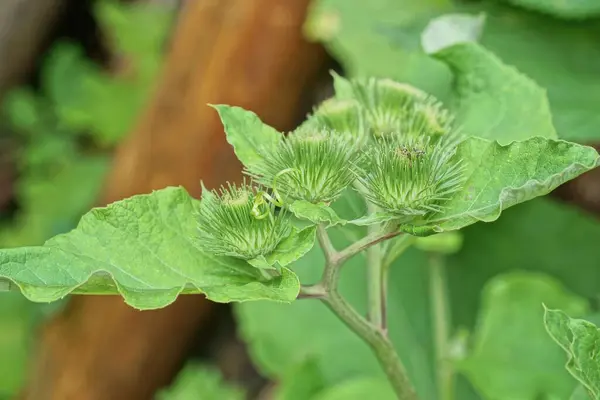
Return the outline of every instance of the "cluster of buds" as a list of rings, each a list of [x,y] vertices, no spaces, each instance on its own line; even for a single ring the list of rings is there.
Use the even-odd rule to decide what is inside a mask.
[[[403,222],[427,218],[444,210],[444,204],[464,185],[463,168],[457,156],[457,146],[460,141],[451,116],[436,99],[416,88],[387,79],[366,79],[347,83],[344,94],[328,100],[318,107],[305,123],[282,139],[276,146],[257,148],[261,161],[248,166],[245,172],[265,190],[259,190],[250,185],[232,186],[204,195],[200,215],[200,233],[204,248],[214,254],[233,256],[248,259],[268,254],[292,231],[290,218],[285,211],[286,205],[297,200],[328,205],[338,199],[347,188],[353,187],[361,192],[367,201]],[[267,208],[266,212],[259,212],[258,206]]]

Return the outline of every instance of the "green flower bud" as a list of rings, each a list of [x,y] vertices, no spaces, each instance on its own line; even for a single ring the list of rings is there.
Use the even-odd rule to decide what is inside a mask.
[[[359,181],[364,188],[366,199],[388,213],[406,217],[426,216],[442,211],[444,202],[448,200],[453,194],[460,190],[464,182],[462,162],[455,159],[456,147],[456,141],[449,138],[440,140],[434,143],[430,137],[423,136],[418,138],[408,137],[401,140],[384,140],[372,146],[367,152],[358,177]]]
[[[198,218],[199,244],[204,251],[211,254],[222,256],[231,256],[249,260],[272,252],[280,242],[290,234],[292,227],[289,215],[282,211],[276,214],[274,208],[270,207],[270,218],[257,219],[253,214],[253,208],[258,195],[255,189],[245,183],[238,186],[229,184],[218,191],[209,191],[204,188]]]
[[[352,86],[356,98],[364,108],[364,118],[367,129],[374,138],[388,138],[399,135],[430,136],[438,137],[452,131],[452,118],[439,101],[432,96],[407,84],[401,83],[388,79],[371,79],[353,81]]]
[[[247,170],[247,173],[262,185],[272,188],[276,195],[293,200],[306,200],[313,203],[329,203],[338,198],[341,194],[355,179],[353,169],[358,158],[356,139],[349,134],[326,130],[320,130],[300,129],[292,133],[282,140],[274,151],[260,150],[264,162]]]

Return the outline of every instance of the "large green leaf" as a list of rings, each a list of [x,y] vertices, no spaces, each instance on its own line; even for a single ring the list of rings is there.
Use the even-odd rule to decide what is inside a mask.
[[[199,399],[206,400],[242,400],[246,397],[241,389],[229,383],[223,381],[221,374],[216,370],[210,367],[194,363],[190,363],[179,373],[175,381],[169,388],[161,390],[157,395],[156,400],[195,400]]]
[[[600,330],[592,323],[582,319],[574,319],[569,317],[566,313],[573,314],[571,311],[564,312],[560,310],[552,310],[545,308],[544,321],[546,328],[551,337],[567,352],[568,358],[566,368],[573,377],[583,384],[594,400],[600,399]]]
[[[559,17],[568,18],[577,18],[600,16],[600,2],[593,0],[504,0],[509,3],[529,9],[546,13]]]
[[[482,303],[473,340],[473,347],[467,358],[459,363],[459,367],[468,377],[485,399],[506,400],[548,398],[566,399],[574,390],[575,382],[564,370],[564,357],[561,352],[548,337],[542,324],[543,310],[542,303],[563,308],[576,315],[584,315],[587,311],[588,306],[585,300],[565,290],[561,283],[555,279],[543,274],[527,272],[515,272],[495,277],[484,287]]]
[[[455,195],[446,205],[444,211],[433,216],[424,226],[403,226],[403,230],[423,235],[435,232],[459,229],[478,221],[490,222],[497,219],[503,210],[514,205],[548,193],[561,184],[597,166],[599,157],[595,149],[567,142],[540,138],[534,138],[504,146],[479,138],[468,138],[459,145],[457,155],[464,162],[466,180],[463,190]]]
[[[273,394],[273,400],[313,400],[315,395],[323,389],[323,379],[316,360],[312,358],[308,358],[283,373]]]
[[[127,303],[136,308],[147,309],[163,307],[174,301],[179,293],[203,293],[211,300],[221,302],[267,299],[288,302],[294,300],[299,290],[298,279],[290,270],[283,268],[281,276],[265,282],[259,271],[242,260],[210,256],[200,251],[195,240],[195,215],[199,202],[190,197],[183,188],[167,188],[148,195],[140,195],[111,204],[107,207],[94,209],[85,215],[75,230],[51,239],[42,246],[0,250],[0,277],[8,281],[8,287],[17,286],[29,300],[44,302],[54,301],[70,293],[121,294]]]
[[[528,12],[491,1],[451,5],[450,1],[394,0],[363,1],[359,0],[318,0],[315,5],[308,23],[309,31],[326,45],[341,61],[350,75],[367,75],[384,76],[411,83],[445,100],[452,90],[450,69],[424,55],[419,45],[421,33],[431,18],[453,12],[486,13],[486,20],[481,39],[482,45],[495,54],[506,64],[514,66],[547,90],[556,130],[561,138],[580,141],[588,141],[600,137],[600,116],[596,106],[600,101],[600,77],[597,72],[600,61],[600,46],[597,40],[600,28],[596,22],[570,23],[539,14]],[[534,137],[538,132],[530,132]]]
[[[235,308],[242,335],[249,344],[253,359],[264,373],[276,380],[307,358],[311,358],[320,372],[324,385],[331,386],[353,377],[382,377],[383,373],[369,347],[352,332],[318,300],[301,300],[288,305],[260,302],[240,304]],[[408,369],[412,380],[423,399],[434,399],[436,390],[433,377],[432,350],[430,346],[430,321],[427,317],[429,310],[429,301],[427,297],[427,281],[426,260],[421,252],[410,250],[394,262],[390,269],[391,283],[389,289],[389,328],[391,337]],[[365,254],[360,254],[348,261],[343,271],[340,286],[341,293],[360,311],[364,313],[366,301],[365,283]],[[293,268],[303,283],[315,282],[320,278],[324,259],[319,248],[315,247],[305,257],[294,264]],[[364,205],[358,198],[356,192],[347,192],[334,206],[336,213],[341,217],[349,220],[364,214]],[[338,225],[329,229],[335,246],[341,248],[357,240],[366,233],[366,228],[347,224],[343,226]]]
[[[476,43],[468,42],[437,49],[432,55],[447,64],[453,72],[455,81],[449,106],[456,118],[456,122],[466,135],[495,139],[503,145],[515,140],[522,140],[535,136],[556,139],[557,135],[552,122],[552,118],[546,92],[533,81],[512,67],[504,64],[499,58]],[[446,16],[430,23],[428,30],[442,29]],[[454,16],[454,18],[466,18],[463,16]],[[464,29],[470,29],[469,25]]]
[[[283,137],[280,133],[270,126],[263,123],[256,114],[239,107],[224,105],[214,105],[213,107],[217,110],[223,124],[228,142],[233,146],[237,158],[247,167],[260,162],[262,158],[258,150],[264,147],[268,149],[273,148],[280,142]]]

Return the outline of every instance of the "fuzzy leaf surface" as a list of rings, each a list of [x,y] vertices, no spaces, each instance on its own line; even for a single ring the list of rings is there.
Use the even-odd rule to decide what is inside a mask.
[[[464,161],[466,181],[462,189],[447,203],[444,211],[433,216],[426,224],[419,226],[402,225],[401,229],[409,233],[425,236],[432,233],[459,229],[479,221],[490,222],[498,219],[502,211],[514,205],[548,193],[561,184],[596,167],[599,159],[598,153],[593,148],[563,141],[540,138],[533,138],[503,146],[498,143],[479,138],[468,138],[459,145],[457,152],[459,158]]]
[[[556,139],[557,134],[553,125],[550,107],[545,91],[532,80],[513,67],[505,64],[495,55],[476,43],[468,42],[453,45],[436,51],[433,56],[447,64],[454,74],[454,89],[449,105],[456,118],[456,123],[466,135],[496,140],[503,145],[516,140],[522,140],[535,136]],[[435,28],[436,21],[433,21],[431,30]]]
[[[194,215],[199,203],[182,188],[173,187],[115,202],[107,207],[94,209],[83,216],[77,228],[70,232],[50,239],[42,246],[0,250],[0,276],[9,288],[16,285],[29,300],[40,302],[55,301],[70,293],[91,294],[121,294],[127,304],[139,309],[151,309],[164,307],[173,302],[180,293],[204,293],[209,299],[219,302],[242,301],[265,299],[288,302],[295,299],[299,290],[298,278],[290,270],[283,268],[281,276],[268,281],[261,278],[260,272],[242,260],[211,256],[201,252],[194,241],[196,226]]]
[[[271,149],[275,148],[282,139],[282,134],[268,125],[263,123],[256,114],[240,107],[224,105],[213,105],[218,112],[224,127],[227,140],[233,147],[237,158],[247,167],[262,162],[262,157],[259,153],[259,148]]]
[[[568,355],[566,366],[567,371],[582,384],[583,384],[594,400],[600,399],[600,330],[592,323],[582,319],[573,319],[564,311],[545,308],[544,323],[548,332],[552,338]],[[573,313],[568,311],[569,315]]]
[[[287,238],[280,242],[274,251],[258,260],[256,260],[257,266],[252,260],[248,261],[253,265],[259,268],[271,267],[277,264],[282,267],[286,266],[304,256],[313,247],[315,240],[316,228],[315,226],[311,226],[299,231],[295,229]]]
[[[541,323],[543,312],[542,303],[550,304],[554,307],[562,307],[577,315],[584,315],[588,308],[586,300],[566,290],[560,282],[544,274],[527,272],[512,272],[495,277],[485,286],[477,324],[472,338],[474,345],[468,357],[459,363],[459,368],[469,379],[485,399],[503,400],[545,398],[568,398],[577,384],[564,370],[561,352],[548,337]]]
[[[339,217],[335,211],[330,207],[324,204],[314,204],[305,200],[296,200],[290,204],[289,209],[297,218],[307,220],[315,224],[326,223],[324,224],[331,225],[344,224],[347,222]]]

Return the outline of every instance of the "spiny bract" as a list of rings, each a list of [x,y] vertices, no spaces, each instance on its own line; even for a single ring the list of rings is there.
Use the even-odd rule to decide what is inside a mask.
[[[218,192],[203,190],[202,199],[198,216],[199,244],[204,251],[215,255],[236,257],[249,260],[272,252],[280,242],[290,234],[292,229],[289,217],[284,211],[275,215],[272,206],[270,211],[272,218],[256,219],[251,212],[257,195],[256,189],[245,183],[238,186],[231,184],[221,188]]]
[[[452,118],[439,101],[432,96],[414,87],[388,79],[371,79],[352,81],[352,87],[356,98],[363,107],[365,114],[364,118],[367,129],[374,138],[387,138],[398,135],[429,136],[435,138],[452,131]]]
[[[341,194],[355,179],[353,168],[358,158],[356,142],[347,134],[326,130],[301,129],[292,133],[280,143],[274,151],[260,150],[264,161],[261,164],[248,169],[247,173],[263,185],[270,187],[285,199],[304,200],[314,203],[324,202],[329,203],[338,198]]]
[[[430,137],[422,137],[418,138],[406,137],[402,140],[383,140],[369,149],[364,158],[358,178],[365,190],[365,195],[368,200],[385,211],[400,216],[426,216],[442,211],[444,202],[460,189],[464,182],[462,165],[460,161],[455,160],[456,140],[442,139],[434,144]]]

